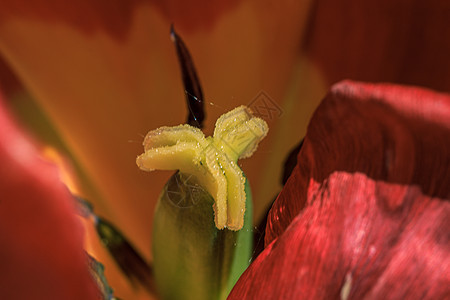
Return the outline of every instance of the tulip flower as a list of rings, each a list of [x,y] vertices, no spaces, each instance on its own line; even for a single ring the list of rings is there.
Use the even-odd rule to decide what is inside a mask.
[[[446,299],[450,294],[450,185],[450,95],[436,93],[428,90],[384,84],[374,85],[347,81],[335,85],[314,113],[298,157],[298,163],[270,212],[266,232],[266,248],[241,277],[228,299],[373,299]]]
[[[0,0],[0,56],[18,78],[21,86],[33,97],[57,131],[82,173],[79,193],[94,203],[96,213],[117,225],[147,263],[152,260],[151,249],[152,216],[158,196],[170,174],[140,172],[133,162],[141,150],[142,139],[148,130],[162,126],[176,126],[183,122],[186,111],[180,108],[184,96],[175,55],[169,36],[170,25],[174,24],[189,46],[201,78],[208,112],[205,131],[211,134],[216,117],[242,104],[253,106],[269,124],[271,133],[251,160],[244,162],[242,167],[253,186],[255,205],[255,220],[259,219],[281,187],[273,175],[280,173],[285,155],[303,136],[310,116],[331,84],[344,78],[414,84],[448,92],[450,83],[449,41],[446,37],[448,5],[446,1],[392,3],[384,0],[361,4],[357,1],[347,0],[336,3],[332,1],[229,1],[225,4],[218,1],[136,1],[116,2],[96,0],[66,1],[50,1]],[[121,272],[109,256],[97,247],[111,284],[120,297],[134,299],[149,297],[135,292],[137,287],[124,282]],[[11,106],[17,104],[20,93],[8,94]],[[11,91],[9,81],[1,80],[0,85]]]

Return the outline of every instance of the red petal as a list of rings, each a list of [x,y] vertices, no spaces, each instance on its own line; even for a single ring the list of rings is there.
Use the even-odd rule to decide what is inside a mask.
[[[306,42],[305,49],[322,70],[329,82],[333,83],[346,78],[368,81],[385,81],[424,86],[443,91],[450,91],[450,61],[448,53],[450,53],[450,41],[448,37],[450,2],[445,0],[422,1],[418,0],[388,1],[390,0],[371,1],[345,0],[341,1],[324,0],[316,2],[315,12],[311,18],[309,35],[310,39]]]
[[[364,297],[397,299],[408,298],[443,298],[450,293],[450,202],[450,167],[450,96],[416,88],[409,88],[390,85],[375,85],[344,82],[334,86],[314,115],[308,128],[308,132],[298,158],[298,164],[270,213],[266,233],[266,244],[271,243],[243,275],[232,292],[230,299],[254,298],[319,299],[337,298],[348,292],[351,298],[360,299]]]
[[[377,85],[356,83],[347,81],[335,85],[312,117],[304,144],[298,158],[299,163],[275,204],[270,213],[266,235],[266,245],[281,234],[303,207],[307,198],[307,185],[312,177],[318,182],[323,182],[333,171],[360,172],[371,178],[395,183],[419,185],[425,194],[443,198],[450,198],[450,145],[450,96],[418,88],[381,84]]]
[[[231,293],[229,299],[339,299],[349,295],[349,299],[443,299],[450,294],[450,241],[449,237],[450,219],[450,203],[434,198],[422,195],[418,188],[387,183],[371,179],[360,173],[335,172],[326,180],[320,183],[311,178],[308,190],[308,207],[296,217],[283,235],[277,240],[270,244],[242,276]]]
[[[72,197],[59,179],[56,167],[42,160],[34,147],[12,122],[0,97],[0,235],[0,296],[5,299],[98,299],[98,291],[89,274],[86,257],[82,248],[83,242],[83,230],[75,214]]]

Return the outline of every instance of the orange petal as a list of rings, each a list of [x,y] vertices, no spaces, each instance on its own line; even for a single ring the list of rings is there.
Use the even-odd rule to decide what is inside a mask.
[[[309,8],[309,1],[250,1],[234,2],[219,10],[213,5],[202,1],[203,8],[198,10],[196,5],[184,14],[176,0],[165,4],[135,1],[124,5],[89,1],[61,2],[48,0],[32,5],[23,1],[3,1],[0,19],[0,50],[27,87],[35,96],[58,127],[73,152],[102,196],[100,200],[91,195],[84,195],[96,204],[97,212],[117,224],[142,253],[150,253],[151,222],[155,201],[169,174],[148,174],[140,171],[134,164],[135,158],[140,152],[143,135],[149,130],[164,125],[177,125],[184,122],[185,114],[183,90],[174,49],[169,37],[170,23],[174,23],[190,49],[203,85],[207,103],[213,103],[208,109],[208,129],[212,130],[214,119],[239,104],[250,104],[262,89],[281,107],[298,54],[304,25]],[[269,156],[277,158],[271,166],[279,166],[289,145],[269,137],[259,154],[243,167],[251,182],[257,187],[264,160]],[[256,210],[260,212],[276,192],[277,184],[272,180],[274,171],[270,170],[270,192],[256,193]],[[284,125],[294,122],[307,122],[294,113],[286,110]],[[284,147],[267,148],[275,141]],[[277,118],[270,123],[275,127]],[[289,131],[290,136],[297,134]]]

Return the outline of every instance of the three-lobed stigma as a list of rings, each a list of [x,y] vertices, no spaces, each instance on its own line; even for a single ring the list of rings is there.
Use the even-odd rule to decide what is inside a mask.
[[[143,142],[145,152],[136,159],[137,164],[142,170],[151,171],[158,169],[163,170],[178,170],[183,173],[195,176],[198,184],[207,190],[214,198],[215,224],[218,229],[227,228],[231,230],[239,230],[243,227],[246,197],[245,190],[245,176],[237,163],[237,159],[250,157],[256,149],[259,142],[267,135],[268,126],[265,121],[253,115],[250,109],[244,106],[240,106],[224,114],[217,120],[213,136],[207,138],[200,129],[187,124],[171,127],[161,127],[148,133]]]

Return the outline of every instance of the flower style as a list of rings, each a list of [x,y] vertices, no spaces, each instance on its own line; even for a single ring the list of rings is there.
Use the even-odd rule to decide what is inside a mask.
[[[230,295],[230,299],[328,299],[332,298],[351,299],[444,299],[450,292],[450,202],[450,96],[422,89],[384,84],[374,85],[347,81],[335,85],[314,114],[298,158],[298,164],[272,208],[268,219],[266,235],[266,248],[241,277]]]

